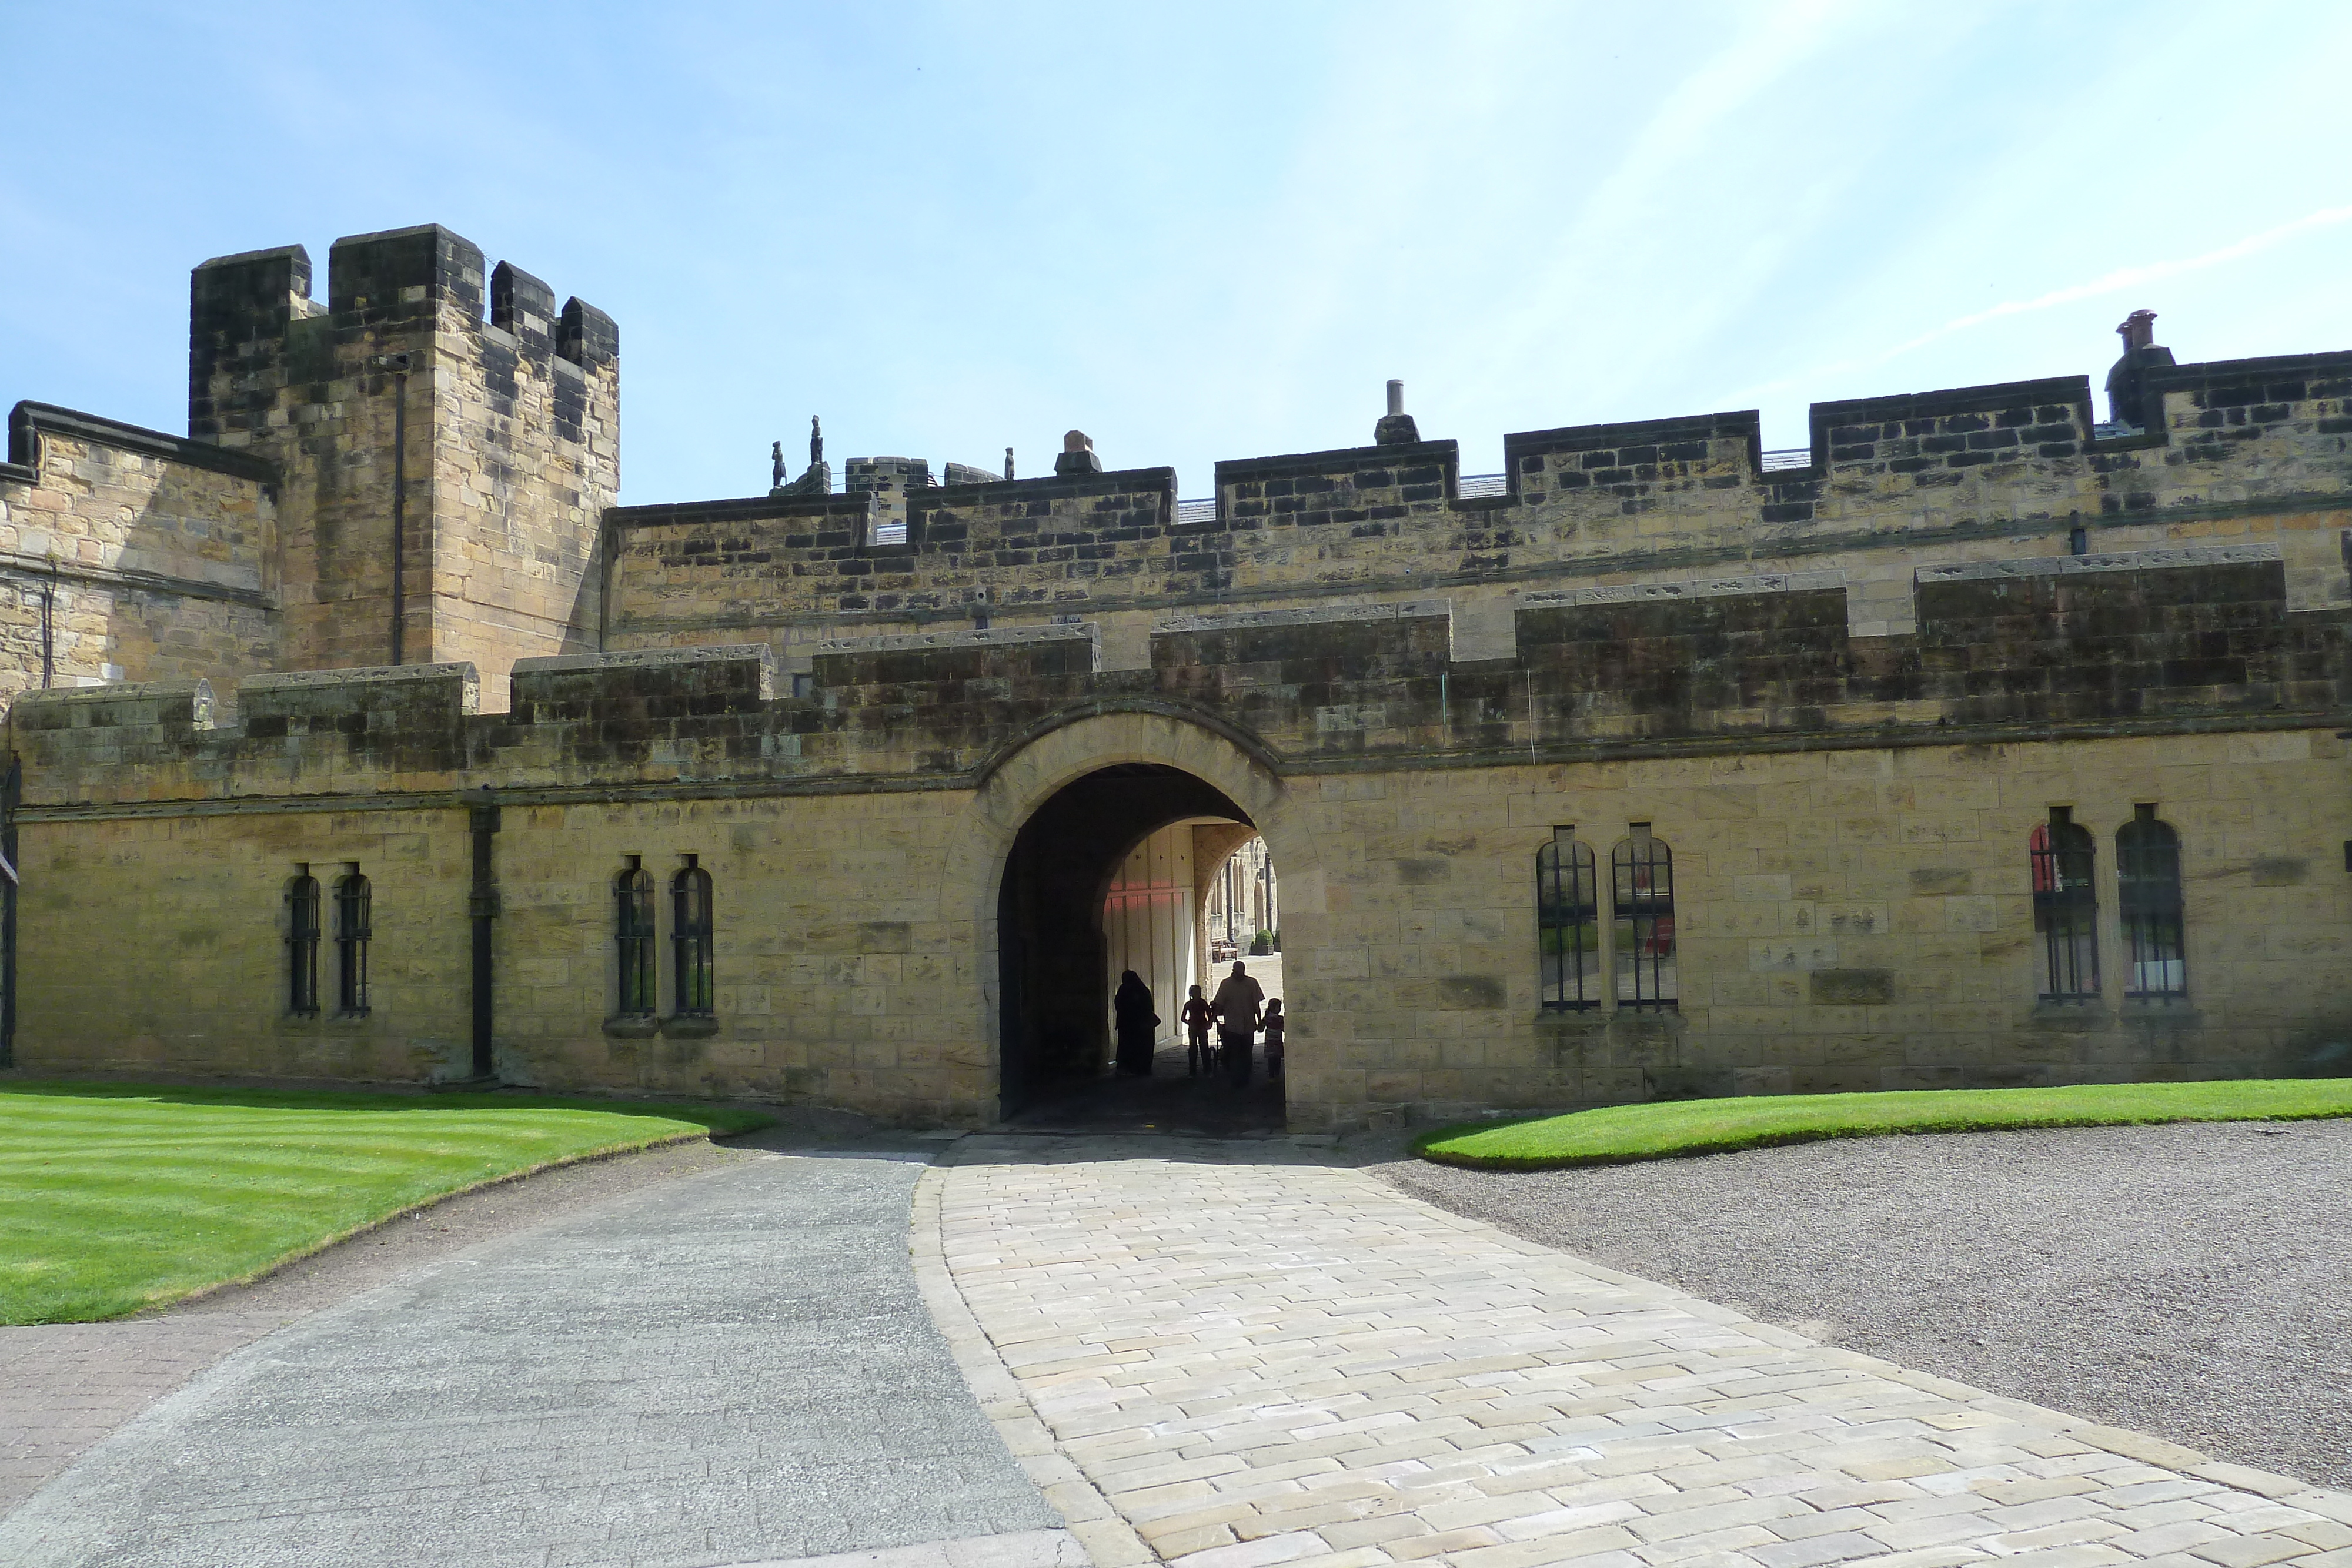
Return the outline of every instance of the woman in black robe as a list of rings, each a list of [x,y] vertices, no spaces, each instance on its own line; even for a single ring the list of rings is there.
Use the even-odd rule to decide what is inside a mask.
[[[1158,1019],[1150,988],[1132,969],[1125,971],[1113,1000],[1118,1040],[1117,1067],[1121,1074],[1142,1076],[1150,1074]]]

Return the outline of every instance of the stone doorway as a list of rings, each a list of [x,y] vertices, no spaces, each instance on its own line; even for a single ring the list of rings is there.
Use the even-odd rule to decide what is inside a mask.
[[[1055,791],[1022,826],[1007,857],[999,896],[1001,1114],[1008,1124],[1060,1129],[1189,1131],[1223,1135],[1279,1130],[1285,1122],[1282,1087],[1266,1082],[1260,1056],[1246,1090],[1188,1074],[1181,1011],[1190,983],[1211,992],[1230,964],[1209,972],[1209,942],[1201,916],[1212,875],[1257,831],[1246,813],[1225,794],[1183,769],[1153,763],[1120,763],[1090,771]],[[1151,1076],[1138,1079],[1112,1074],[1111,990],[1125,967],[1134,967],[1151,988],[1161,1021]]]

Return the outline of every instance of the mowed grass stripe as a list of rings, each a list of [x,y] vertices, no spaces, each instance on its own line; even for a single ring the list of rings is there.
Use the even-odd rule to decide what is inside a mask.
[[[94,1321],[152,1308],[227,1281],[248,1279],[425,1201],[547,1166],[765,1124],[771,1118],[745,1108],[568,1101],[499,1095],[431,1096],[19,1083],[0,1088],[0,1323]]]
[[[2352,1079],[2221,1081],[1999,1090],[1915,1091],[1661,1102],[1606,1107],[1563,1115],[1439,1128],[1414,1140],[1413,1151],[1431,1161],[1475,1168],[1529,1170],[1696,1155],[1841,1137],[2200,1121],[2288,1120],[2352,1115]]]

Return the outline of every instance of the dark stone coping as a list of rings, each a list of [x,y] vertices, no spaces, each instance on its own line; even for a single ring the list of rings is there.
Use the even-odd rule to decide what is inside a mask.
[[[10,724],[24,730],[59,730],[84,727],[110,727],[125,718],[150,724],[181,724],[205,729],[213,727],[214,695],[208,680],[192,682],[116,682],[89,686],[30,689],[17,694],[11,707]]]
[[[215,256],[201,262],[194,270],[199,272],[219,267],[236,267],[272,259],[289,258],[299,263],[306,274],[311,264],[306,246],[296,244]]]
[[[2041,577],[2061,577],[2111,572],[2129,572],[2227,565],[2265,564],[2283,560],[2283,550],[2275,541],[2262,541],[2216,546],[2158,546],[2132,551],[1944,563],[1914,569],[1916,584]]]
[[[1448,439],[1390,445],[1378,445],[1217,462],[1214,481],[1220,490],[1229,485],[1253,480],[1306,475],[1344,474],[1361,470],[1440,464],[1459,469],[1458,441]]]
[[[8,467],[25,469],[27,482],[37,476],[34,438],[37,434],[49,434],[146,455],[157,456],[194,467],[222,473],[273,487],[279,482],[278,465],[257,455],[226,448],[80,412],[25,400],[16,404],[9,417]]]
[[[796,497],[765,497],[607,507],[603,516],[607,527],[636,528],[736,522],[772,518],[813,517],[836,515],[863,517],[874,509],[871,492]]]
[[[1760,462],[1760,413],[1755,409],[1651,420],[1577,426],[1507,434],[1504,438],[1506,467],[1515,485],[1520,458],[1556,452],[1605,449],[1657,443],[1741,437],[1748,442],[1751,453]]]
[[[2066,404],[2082,410],[2084,436],[2092,430],[2090,382],[2085,374],[1903,394],[1895,394],[1811,404],[1810,415],[1816,465],[1830,444],[1823,434],[1828,427],[1844,424],[1879,423],[2006,409],[2032,404]]]
[[[2319,377],[2352,377],[2352,350],[2185,364],[2153,369],[2146,372],[2144,385],[2147,391],[2200,390],[2257,382]]]
[[[1176,483],[1175,469],[1167,465],[1083,475],[1054,476],[929,486],[908,494],[911,524],[913,514],[976,505],[1001,506],[1040,499],[1096,497],[1126,493],[1167,493],[1172,499]]]
[[[915,537],[917,517],[935,510],[976,505],[1000,506],[1043,499],[1165,492],[1173,499],[1175,470],[1163,467],[1073,476],[1054,476],[927,487],[909,495],[909,544]],[[607,507],[603,515],[608,526],[635,528],[842,515],[862,515],[873,509],[875,491],[861,490],[813,496],[761,497]]]
[[[1011,647],[1040,643],[1081,642],[1098,645],[1099,632],[1097,623],[1088,622],[936,632],[821,639],[814,646],[814,656],[859,656],[971,647]]]
[[[1174,635],[1244,631],[1274,627],[1407,619],[1452,619],[1452,601],[1440,599],[1369,604],[1244,611],[1219,615],[1181,617],[1155,622],[1153,633]]]

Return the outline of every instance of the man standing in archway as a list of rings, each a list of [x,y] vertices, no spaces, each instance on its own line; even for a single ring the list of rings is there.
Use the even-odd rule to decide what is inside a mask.
[[[1256,981],[1247,976],[1244,963],[1236,959],[1230,975],[1220,984],[1211,1008],[1219,1020],[1221,1062],[1228,1067],[1230,1082],[1235,1087],[1244,1087],[1250,1082],[1252,1049],[1264,1001],[1264,992]]]

